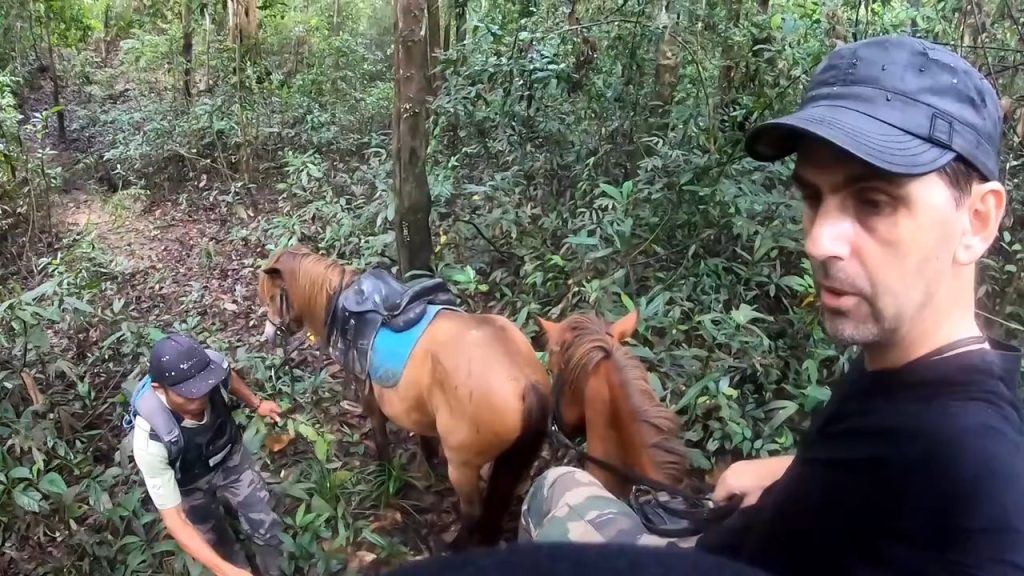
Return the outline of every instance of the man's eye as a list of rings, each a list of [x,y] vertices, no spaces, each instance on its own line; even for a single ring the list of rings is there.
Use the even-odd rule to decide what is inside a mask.
[[[888,207],[889,203],[887,199],[881,195],[867,195],[860,198],[858,201],[859,206],[864,209],[873,212],[879,212],[883,211]]]

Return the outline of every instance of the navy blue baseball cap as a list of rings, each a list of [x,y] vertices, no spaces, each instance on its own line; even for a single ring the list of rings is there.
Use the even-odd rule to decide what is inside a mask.
[[[154,345],[150,355],[149,375],[152,381],[165,387],[185,398],[195,399],[204,397],[228,376],[229,371],[226,359],[220,354],[212,350],[205,349],[190,337],[180,334],[172,334],[163,338]]]
[[[847,44],[832,51],[814,73],[797,110],[792,114],[756,125],[746,136],[745,149],[749,156],[758,161],[777,161],[795,152],[803,135],[810,134],[823,139],[882,170],[904,176],[923,175],[940,168],[960,154],[988,180],[999,180],[1000,151],[1002,136],[1002,112],[996,91],[977,69],[955,53],[933,43],[907,36],[882,36]]]

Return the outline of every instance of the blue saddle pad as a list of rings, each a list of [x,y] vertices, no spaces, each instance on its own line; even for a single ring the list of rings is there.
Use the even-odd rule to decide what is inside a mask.
[[[395,332],[385,326],[381,327],[374,339],[368,364],[368,375],[371,383],[384,388],[392,388],[399,383],[412,352],[417,344],[420,338],[440,310],[445,309],[459,310],[451,306],[433,305],[428,305],[426,311],[420,321],[412,327],[402,332]]]

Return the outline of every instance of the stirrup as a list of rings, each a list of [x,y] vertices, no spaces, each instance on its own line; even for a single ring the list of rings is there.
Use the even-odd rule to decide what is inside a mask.
[[[698,497],[686,498],[682,496],[664,493],[645,486],[634,486],[629,497],[631,507],[637,514],[647,531],[655,535],[670,538],[684,538],[700,535],[711,526],[724,520],[733,514],[739,507],[741,499],[735,498],[722,505],[715,505],[709,497]]]

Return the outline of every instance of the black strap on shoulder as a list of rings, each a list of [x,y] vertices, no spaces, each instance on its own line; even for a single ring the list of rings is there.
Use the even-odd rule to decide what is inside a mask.
[[[970,346],[988,343],[988,338],[983,335],[977,335],[966,337],[955,340],[937,348],[916,359],[916,361],[924,361],[933,359],[944,355],[956,350]]]

